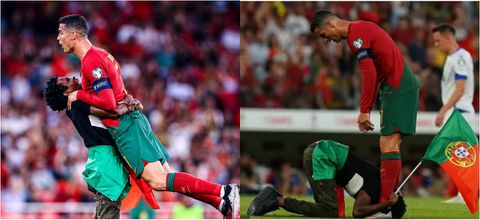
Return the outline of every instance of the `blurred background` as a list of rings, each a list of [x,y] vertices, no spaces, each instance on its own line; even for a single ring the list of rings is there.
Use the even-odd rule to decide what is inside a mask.
[[[318,139],[332,139],[350,146],[353,152],[380,167],[378,101],[371,115],[376,130],[368,134],[361,134],[357,129],[356,122],[358,114],[361,85],[361,75],[356,59],[344,41],[340,44],[328,43],[314,38],[309,32],[310,20],[318,9],[327,9],[346,20],[366,20],[376,23],[390,35],[402,52],[406,60],[420,82],[420,92],[416,136],[404,138],[401,148],[403,166],[402,179],[406,177],[423,156],[428,145],[439,129],[433,125],[436,114],[442,105],[440,89],[441,74],[446,55],[434,48],[431,29],[441,23],[451,24],[456,30],[456,37],[461,47],[470,52],[474,62],[475,89],[474,102],[477,117],[470,121],[478,135],[479,89],[478,85],[479,63],[479,29],[478,2],[413,2],[398,1],[390,2],[242,2],[240,9],[240,35],[241,39],[240,54],[241,154],[240,162],[242,194],[256,193],[266,184],[272,184],[285,194],[299,195],[312,193],[302,169],[302,158],[305,147]],[[402,190],[405,196],[431,197],[436,196],[450,197],[457,194],[455,187],[438,166],[432,163],[425,163]]]
[[[239,57],[240,45],[239,16],[240,2],[183,3],[114,1],[108,2],[1,2],[1,218],[92,218],[95,208],[93,197],[81,176],[88,154],[83,142],[65,113],[52,112],[41,98],[41,91],[46,81],[53,75],[79,77],[80,61],[72,54],[64,54],[56,40],[59,17],[70,14],[82,14],[88,21],[90,39],[93,44],[110,52],[120,64],[122,75],[127,91],[142,102],[144,109],[153,129],[170,154],[169,164],[174,170],[187,172],[204,179],[222,184],[239,183],[239,85]],[[164,192],[156,194],[162,208],[155,212],[142,205],[131,213],[122,213],[122,218],[194,218],[221,218],[220,212],[207,205],[172,193]]]

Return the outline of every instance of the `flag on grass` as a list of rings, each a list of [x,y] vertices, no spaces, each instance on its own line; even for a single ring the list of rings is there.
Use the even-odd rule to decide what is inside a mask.
[[[455,109],[444,126],[434,138],[429,146],[423,159],[433,161],[439,164],[452,179],[465,200],[467,206],[471,213],[478,212],[479,173],[478,168],[479,161],[478,163],[478,143],[477,138],[472,129],[460,113]]]

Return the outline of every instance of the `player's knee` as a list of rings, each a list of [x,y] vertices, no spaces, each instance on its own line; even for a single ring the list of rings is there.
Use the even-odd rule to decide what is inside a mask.
[[[166,182],[167,181],[159,179],[157,180],[152,180],[147,182],[149,186],[153,189],[157,191],[165,191],[167,189]]]
[[[381,152],[399,151],[400,150],[400,146],[402,139],[400,134],[398,133],[393,134],[388,136],[381,136],[380,140],[380,144]]]
[[[164,170],[160,163],[149,163],[144,167],[144,171],[142,173],[142,178],[155,190],[161,191],[166,189],[166,178],[168,173]]]

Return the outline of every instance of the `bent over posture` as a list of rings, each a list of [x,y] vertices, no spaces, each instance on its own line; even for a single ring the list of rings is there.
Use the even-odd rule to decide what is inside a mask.
[[[284,208],[287,211],[311,217],[330,218],[334,218],[338,217],[337,195],[336,190],[337,185],[344,187],[348,194],[355,198],[355,202],[352,212],[353,217],[360,218],[375,215],[383,217],[401,218],[407,209],[402,197],[392,193],[385,202],[379,202],[380,192],[380,173],[377,167],[365,160],[359,158],[349,151],[349,147],[340,143],[329,140],[321,140],[311,144],[305,149],[303,157],[303,165],[310,185],[313,190],[315,202],[304,201],[289,197],[284,197],[272,187],[267,187],[260,192],[252,202],[248,210],[247,214],[252,215],[263,215],[280,207]],[[381,211],[386,212],[386,214],[378,213]]]
[[[370,112],[377,95],[378,89],[381,103],[380,111],[381,123],[380,134],[381,168],[381,187],[380,202],[386,201],[397,183],[401,170],[400,147],[403,136],[414,135],[416,131],[416,123],[419,88],[417,81],[398,48],[388,34],[374,23],[363,21],[349,21],[341,19],[329,11],[319,10],[311,21],[311,31],[317,37],[337,42],[346,39],[348,45],[357,58],[360,67],[362,80],[360,106],[360,112],[357,122],[360,132],[367,132],[373,130],[373,125],[370,120]]]

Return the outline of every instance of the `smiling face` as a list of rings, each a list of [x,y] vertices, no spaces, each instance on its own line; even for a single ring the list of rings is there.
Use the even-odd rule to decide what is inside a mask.
[[[62,24],[59,24],[57,40],[61,46],[64,52],[68,53],[72,53],[74,50],[74,46],[75,32],[72,31],[66,28],[65,24],[61,23]]]
[[[64,93],[65,96],[74,91],[79,90],[81,89],[81,85],[76,77],[68,78],[70,77],[62,77],[58,78],[57,82],[59,85],[66,86],[67,88],[67,89]]]

